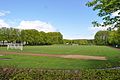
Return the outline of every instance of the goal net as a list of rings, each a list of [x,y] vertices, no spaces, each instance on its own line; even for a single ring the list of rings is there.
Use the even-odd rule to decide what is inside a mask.
[[[7,50],[10,49],[18,49],[23,50],[23,44],[21,43],[8,43],[7,46]]]

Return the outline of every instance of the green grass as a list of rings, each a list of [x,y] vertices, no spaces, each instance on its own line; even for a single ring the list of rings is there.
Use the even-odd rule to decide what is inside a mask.
[[[18,50],[14,50],[10,49],[11,50],[6,50],[6,47],[1,47],[0,49],[1,53],[3,51],[7,51],[14,52],[12,51],[21,52],[27,52],[36,53],[41,54],[39,53],[56,54],[75,54],[88,55],[103,56],[107,57],[108,60],[107,61],[91,60],[85,60],[69,59],[58,58],[48,57],[33,56],[17,55],[10,55],[0,56],[0,58],[13,58],[10,60],[0,60],[0,66],[14,66],[20,68],[37,68],[58,69],[88,69],[93,68],[91,69],[98,68],[103,68],[116,66],[120,66],[120,50],[115,49],[110,47],[102,46],[76,46],[60,45],[53,45],[51,46],[26,46],[23,51]]]

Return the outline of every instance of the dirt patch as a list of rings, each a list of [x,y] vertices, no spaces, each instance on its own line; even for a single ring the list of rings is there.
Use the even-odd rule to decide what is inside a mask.
[[[106,57],[98,56],[92,56],[80,55],[64,55],[60,57],[67,58],[79,59],[88,60],[107,60]]]
[[[0,60],[11,60],[13,58],[0,58]]]
[[[59,54],[42,54],[28,53],[24,53],[10,52],[0,52],[0,54],[3,54],[1,55],[6,54],[7,55],[8,54],[12,54],[25,55],[38,56],[42,56],[53,57],[66,58],[75,59],[88,60],[107,60],[106,57],[102,56],[94,56],[80,55],[69,55],[65,54],[67,55]]]

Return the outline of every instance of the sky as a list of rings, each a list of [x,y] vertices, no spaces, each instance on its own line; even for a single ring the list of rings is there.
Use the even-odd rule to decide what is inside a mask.
[[[53,32],[59,31],[60,32],[63,34],[63,38],[66,39],[93,39],[96,32],[100,30],[104,30],[107,28],[96,27],[92,27],[94,26],[90,23],[95,20],[102,22],[102,20],[101,18],[97,16],[98,11],[93,11],[92,8],[86,6],[85,4],[89,1],[92,1],[90,0],[0,0],[0,27],[10,27],[22,29],[37,29],[38,31]]]

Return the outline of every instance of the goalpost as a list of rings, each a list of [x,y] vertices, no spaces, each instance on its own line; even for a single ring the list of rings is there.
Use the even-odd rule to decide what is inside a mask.
[[[22,52],[23,48],[23,44],[21,43],[8,43],[7,46],[7,50],[10,49],[20,49]]]

